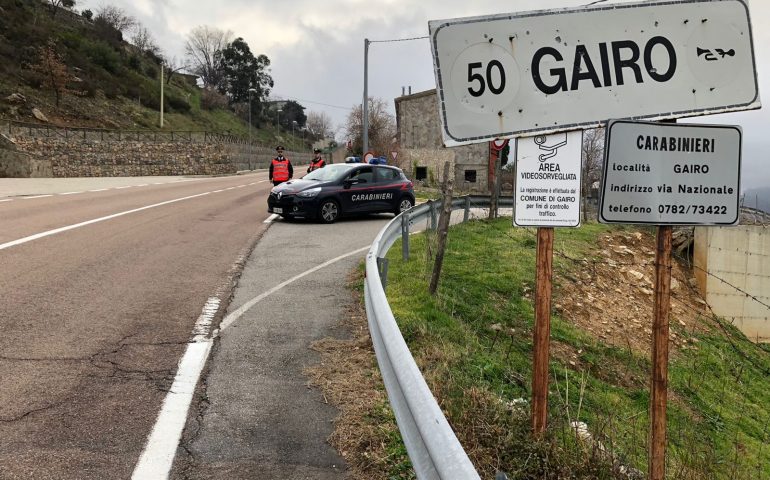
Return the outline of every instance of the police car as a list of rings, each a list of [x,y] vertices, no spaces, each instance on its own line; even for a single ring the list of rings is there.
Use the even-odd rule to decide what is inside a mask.
[[[293,180],[274,186],[268,198],[268,211],[286,218],[300,217],[317,219],[325,223],[332,223],[343,215],[388,212],[397,214],[412,207],[415,202],[413,184],[399,168],[383,165],[355,164],[332,164],[314,171],[297,180]]]

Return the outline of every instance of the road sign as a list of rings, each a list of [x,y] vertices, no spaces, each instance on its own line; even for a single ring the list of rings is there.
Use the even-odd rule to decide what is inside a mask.
[[[666,225],[735,225],[739,220],[740,170],[742,132],[740,126],[731,126],[613,121],[608,126],[606,144],[599,221],[603,223],[632,223]]]
[[[394,162],[396,161],[398,155],[398,151],[391,151],[391,156]]]
[[[366,152],[363,157],[363,163],[371,163],[371,161],[374,157],[374,153],[370,151],[368,152]]]
[[[513,222],[515,226],[559,227],[578,227],[580,222],[582,131],[574,131],[542,136],[529,137],[516,139],[516,172]]]
[[[644,3],[630,3],[431,21],[429,25],[444,142],[448,146],[480,142],[500,137],[527,136],[596,126],[610,118],[667,119],[758,108],[760,104],[748,7],[745,0],[667,0]]]

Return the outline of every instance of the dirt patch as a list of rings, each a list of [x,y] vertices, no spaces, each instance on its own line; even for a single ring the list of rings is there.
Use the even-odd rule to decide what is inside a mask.
[[[574,276],[562,276],[554,293],[554,310],[563,318],[570,321],[602,342],[614,346],[649,354],[651,347],[653,305],[654,301],[653,289],[655,250],[655,237],[647,233],[637,232],[611,232],[600,237],[598,245],[592,253],[593,259],[581,259],[583,266]],[[694,287],[695,281],[686,265],[675,259],[672,270],[672,290],[670,324],[670,350],[672,355],[683,349],[697,349],[695,333],[709,330],[712,325],[706,303]]]
[[[320,363],[305,370],[305,374],[310,378],[309,384],[320,389],[325,399],[340,410],[340,414],[334,421],[334,430],[328,441],[348,463],[348,477],[354,479],[388,480],[388,465],[393,463],[392,453],[385,450],[386,440],[397,434],[398,428],[389,406],[383,383],[378,369],[360,291],[352,290],[353,299],[340,323],[351,332],[351,339],[323,339],[314,343],[311,347],[321,355]],[[363,277],[363,273],[356,270],[348,278],[348,284],[356,283]]]

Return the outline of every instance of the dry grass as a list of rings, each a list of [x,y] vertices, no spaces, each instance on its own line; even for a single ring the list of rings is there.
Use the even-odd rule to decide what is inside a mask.
[[[350,339],[339,339],[325,338],[314,343],[311,347],[321,355],[320,363],[305,370],[305,374],[310,378],[310,384],[320,389],[325,399],[340,410],[340,414],[334,421],[334,431],[328,440],[348,464],[348,478],[359,479],[386,480],[390,478],[393,464],[405,459],[395,457],[404,453],[388,451],[388,447],[394,435],[398,435],[398,428],[392,413],[377,365],[360,291],[351,288],[353,298],[340,322],[352,333]],[[348,278],[349,286],[361,282],[363,273],[356,269]]]

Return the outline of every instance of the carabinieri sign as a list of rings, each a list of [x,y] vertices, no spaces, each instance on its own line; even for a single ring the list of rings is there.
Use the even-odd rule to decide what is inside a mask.
[[[506,137],[542,134],[598,126],[610,118],[667,119],[758,108],[760,104],[748,7],[745,0],[666,0],[642,3],[604,4],[588,7],[515,13],[429,22],[444,144],[454,146]]]
[[[741,141],[742,132],[739,126],[730,126],[614,121],[608,125],[599,218],[601,223],[632,223],[666,225],[729,225],[739,223]]]

